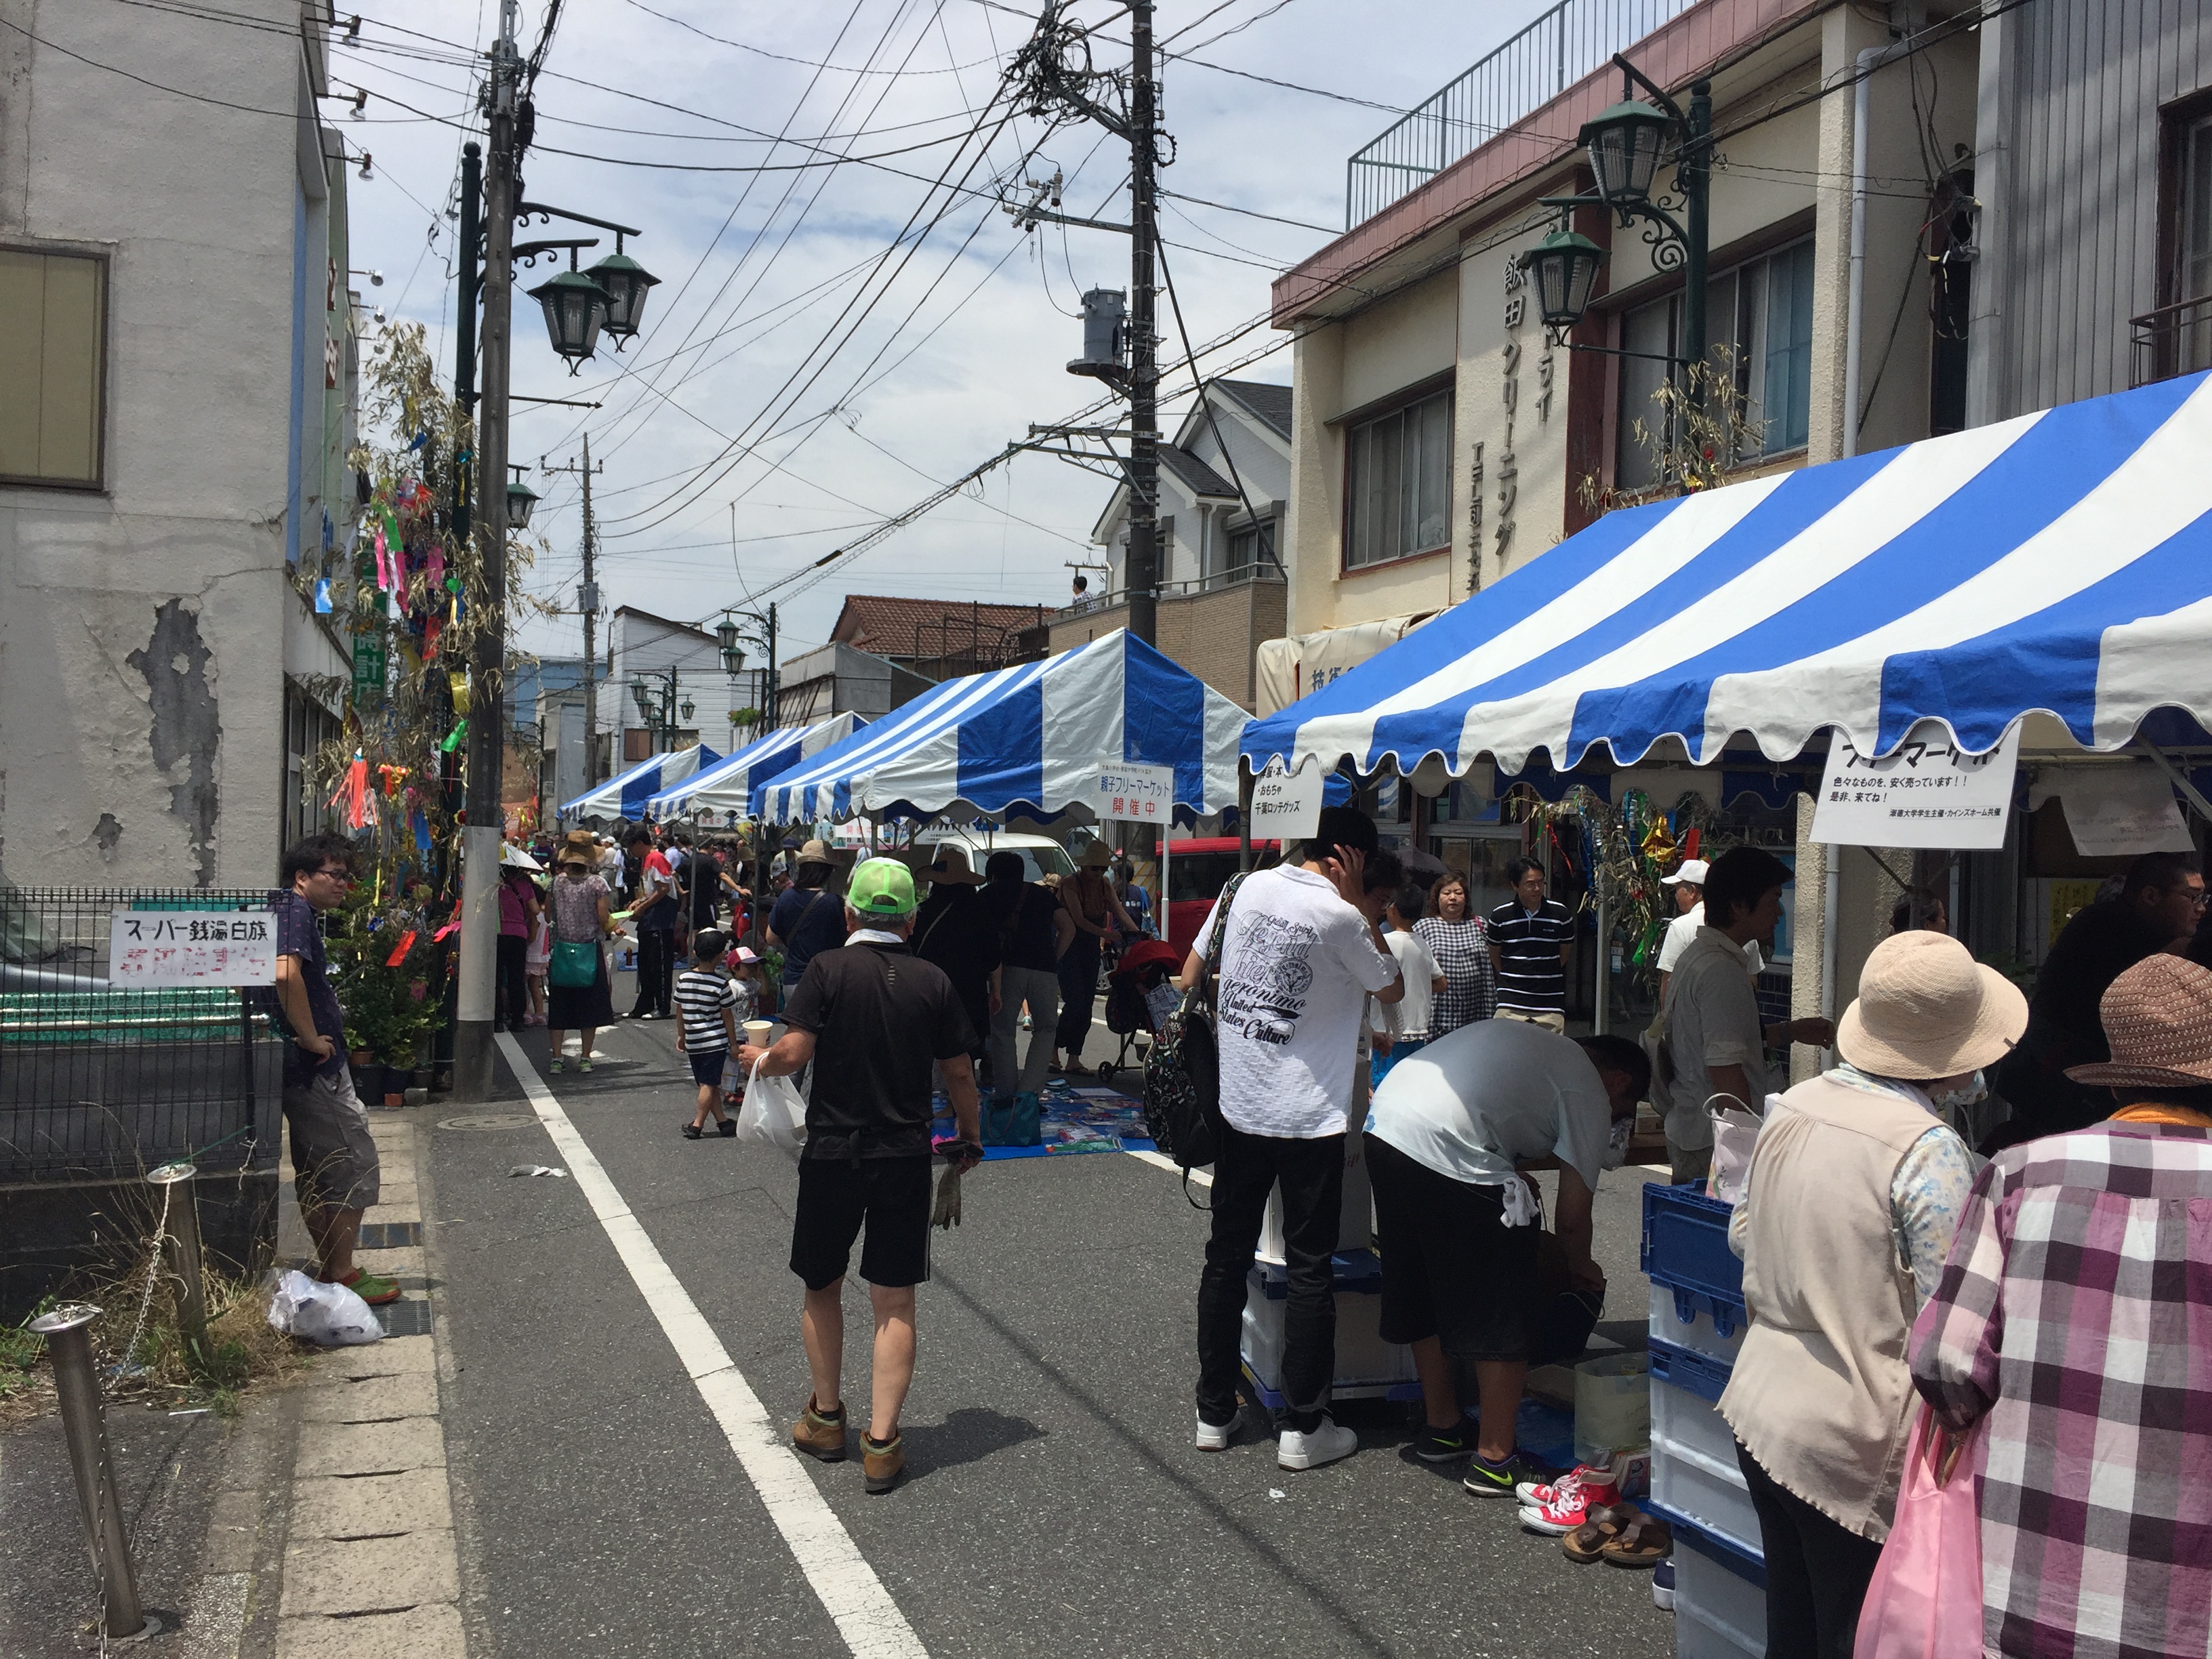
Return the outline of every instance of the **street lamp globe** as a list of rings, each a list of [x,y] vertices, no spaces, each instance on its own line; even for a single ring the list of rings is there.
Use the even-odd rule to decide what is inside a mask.
[[[1648,199],[1670,120],[1666,114],[1648,103],[1630,100],[1609,106],[1582,128],[1578,141],[1586,148],[1599,195],[1613,203],[1640,202]]]
[[[574,270],[561,272],[528,293],[543,306],[553,350],[570,362],[572,375],[580,362],[592,356],[610,309],[606,293],[590,276]]]
[[[641,677],[631,681],[630,690],[641,719],[649,726],[653,722],[654,709],[652,689]]]
[[[733,679],[742,673],[747,653],[742,649],[733,645],[724,649],[721,653],[722,663],[727,676]]]
[[[734,619],[726,614],[715,629],[719,647],[726,657],[738,647],[740,630]]]
[[[688,726],[692,720],[696,708],[692,698],[687,695],[679,706],[679,713],[684,722]]]
[[[520,479],[508,482],[506,490],[507,520],[509,529],[522,530],[528,526],[533,508],[541,497]]]
[[[606,295],[605,331],[617,338],[617,349],[637,331],[640,315],[649,289],[660,281],[619,250],[597,262],[586,273]]]
[[[1598,270],[1607,255],[1596,243],[1571,230],[1561,229],[1550,234],[1538,246],[1522,253],[1518,260],[1522,269],[1528,273],[1536,290],[1540,314],[1546,325],[1563,332],[1576,326],[1588,307]]]

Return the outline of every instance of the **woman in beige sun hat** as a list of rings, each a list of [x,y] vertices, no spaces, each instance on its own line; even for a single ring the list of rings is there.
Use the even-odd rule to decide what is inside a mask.
[[[1762,1527],[1770,1652],[1849,1656],[1868,1582],[1893,1519],[1914,1390],[1905,1362],[1906,1339],[1922,1302],[1934,1292],[1977,1172],[1971,1153],[1941,1115],[1980,1097],[1980,1072],[2005,1054],[2027,1027],[2027,1006],[2021,991],[1949,937],[1918,931],[1885,939],[1870,955],[1835,1036],[1841,1065],[1772,1097],[1728,1237],[1744,1262],[1744,1296],[1752,1320],[1719,1408],[1736,1436],[1738,1461]]]

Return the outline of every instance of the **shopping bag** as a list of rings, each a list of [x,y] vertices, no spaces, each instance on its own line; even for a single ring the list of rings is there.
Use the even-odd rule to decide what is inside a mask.
[[[1731,1205],[1741,1202],[1755,1146],[1764,1122],[1731,1097],[1716,1095],[1707,1104],[1714,1131],[1711,1169],[1706,1195]],[[1769,1094],[1765,1109],[1771,1115],[1780,1103],[1780,1096]],[[1718,1107],[1712,1103],[1725,1100],[1732,1103]]]
[[[1949,1659],[1983,1652],[1983,1588],[1978,1496],[1986,1436],[1979,1421],[1961,1438],[1940,1427],[1924,1401],[1917,1406],[1893,1525],[1864,1599],[1856,1631],[1853,1659]]]
[[[298,1270],[286,1270],[279,1279],[267,1316],[273,1329],[328,1347],[360,1345],[380,1340],[386,1334],[366,1302],[349,1286],[313,1279]]]
[[[807,1104],[791,1077],[763,1075],[757,1060],[746,1081],[743,1100],[737,1119],[737,1139],[793,1151],[801,1146]]]

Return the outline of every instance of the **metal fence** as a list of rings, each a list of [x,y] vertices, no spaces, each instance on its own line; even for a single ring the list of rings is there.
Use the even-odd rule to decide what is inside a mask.
[[[1347,161],[1346,229],[1370,218],[1609,61],[1612,57],[1689,9],[1697,0],[1562,0],[1360,149]]]
[[[126,1176],[191,1155],[204,1173],[272,1166],[277,1155],[283,1045],[251,992],[231,987],[125,988],[110,982],[108,949],[115,911],[252,910],[266,906],[264,891],[107,890],[0,886],[0,1180],[57,1181]]]

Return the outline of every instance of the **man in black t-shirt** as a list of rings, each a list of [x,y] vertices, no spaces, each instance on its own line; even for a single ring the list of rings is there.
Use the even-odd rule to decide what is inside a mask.
[[[841,1389],[843,1328],[842,1290],[854,1240],[866,1229],[860,1272],[870,1285],[875,1322],[870,1426],[862,1439],[865,1485],[871,1493],[890,1490],[904,1468],[898,1420],[913,1375],[916,1285],[929,1277],[932,1061],[942,1067],[958,1127],[951,1154],[963,1171],[981,1158],[980,1109],[970,1055],[976,1037],[951,981],[938,966],[915,957],[908,945],[916,905],[912,872],[896,860],[872,859],[855,869],[842,908],[849,935],[843,945],[816,953],[788,998],[784,1016],[789,1030],[771,1048],[740,1047],[740,1066],[784,1077],[814,1064],[789,1266],[806,1287],[801,1327],[814,1389],[793,1437],[799,1449],[830,1462],[846,1456],[846,1419]]]

